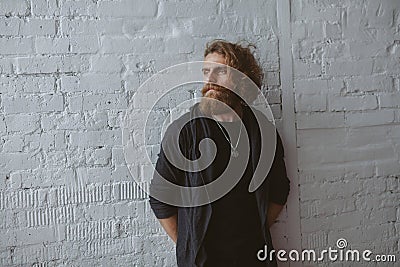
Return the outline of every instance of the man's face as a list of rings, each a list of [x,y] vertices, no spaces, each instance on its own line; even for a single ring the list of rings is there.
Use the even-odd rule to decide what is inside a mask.
[[[216,53],[211,53],[206,56],[202,70],[205,83],[201,91],[203,97],[200,103],[200,108],[202,112],[208,115],[225,113],[231,110],[220,102],[217,102],[220,101],[233,108],[240,104],[240,100],[232,90],[235,86],[232,77],[232,71],[226,64],[225,58],[223,55]],[[218,100],[218,101],[213,101],[213,99]]]

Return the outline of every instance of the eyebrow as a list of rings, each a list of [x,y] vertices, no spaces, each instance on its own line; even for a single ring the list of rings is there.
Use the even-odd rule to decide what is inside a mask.
[[[227,68],[227,66],[218,66],[213,69],[217,71],[222,70],[226,70]],[[210,70],[210,67],[204,67],[203,66],[202,71],[206,70]]]

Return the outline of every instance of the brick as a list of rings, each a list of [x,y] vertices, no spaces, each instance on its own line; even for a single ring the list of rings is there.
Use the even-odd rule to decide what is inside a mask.
[[[281,94],[280,90],[267,90],[266,95],[266,99],[269,104],[276,104],[281,103]]]
[[[77,18],[62,18],[61,23],[62,35],[65,36],[91,35],[96,32],[99,36],[108,35],[123,35],[127,30],[129,33],[129,28],[123,31],[124,27],[123,28],[124,23],[132,23],[133,25],[137,25],[139,21],[132,21],[124,19],[118,18],[103,18],[100,20],[89,19],[76,17]]]
[[[400,62],[393,57],[378,57],[374,60],[373,73],[380,74],[395,76],[400,72]]]
[[[381,57],[386,55],[387,51],[387,45],[383,42],[381,40],[374,42],[369,42],[367,45],[365,42],[355,41],[348,42],[349,45],[350,55],[355,58],[362,58],[362,59],[374,57]]]
[[[373,61],[369,59],[365,59],[367,60],[349,61],[334,61],[330,63],[328,63],[327,68],[327,75],[338,76],[362,75],[368,75],[372,74]]]
[[[79,85],[80,89],[84,92],[97,93],[113,93],[119,91],[121,88],[121,78],[117,75],[107,74],[109,75],[99,74],[89,74],[87,75],[82,75],[79,80]]]
[[[68,37],[66,36],[79,35],[91,35],[97,31],[97,26],[98,20],[91,20],[83,18],[76,18],[64,17],[66,18],[61,18],[60,22],[62,35]]]
[[[65,113],[61,114],[42,114],[41,120],[41,124],[42,128],[46,131],[53,130],[75,130],[82,129],[84,126],[84,120],[82,115],[81,114],[73,113]]]
[[[2,54],[5,55],[26,55],[30,54],[34,52],[34,39],[32,38],[19,37],[9,38],[2,37],[1,39],[0,37],[0,47],[2,47]]]
[[[125,37],[116,37],[102,36],[101,41],[100,52],[106,54],[123,53],[127,53],[131,54],[132,53],[136,53],[141,54],[162,52],[165,50],[165,46],[164,41],[160,38],[138,38],[132,39]]]
[[[322,68],[321,64],[315,63],[305,63],[299,60],[295,61],[293,65],[294,73],[295,78],[304,78],[317,77],[321,76],[322,72]]]
[[[348,198],[350,199],[331,199],[327,200],[323,199],[321,201],[320,207],[321,213],[317,214],[320,216],[330,216],[339,214],[347,212],[355,211],[356,209],[355,202],[353,198]]]
[[[382,127],[380,124],[376,126],[370,126],[355,128],[351,128],[347,131],[347,135],[345,139],[346,143],[350,146],[354,147],[358,147],[371,145],[378,144],[389,144],[388,140],[390,137],[388,133],[388,129],[386,127]]]
[[[297,9],[296,8],[294,12],[293,13],[294,20],[301,21],[301,20],[320,21],[330,21],[334,22],[340,20],[340,9],[335,7],[322,8],[318,8],[314,6],[306,6],[306,5],[301,8]]]
[[[170,51],[175,50],[177,53],[182,54],[188,54],[193,52],[194,51],[194,47],[193,38],[190,36],[180,36],[177,38],[168,38],[166,41],[165,45],[165,49],[166,51]]]
[[[19,18],[11,17],[9,18],[4,17],[0,18],[0,31],[1,35],[8,36],[14,36],[18,35],[19,31],[19,28],[21,20]]]
[[[17,74],[45,73],[64,72],[81,72],[86,71],[90,68],[89,58],[83,55],[67,55],[65,56],[48,56],[26,57],[22,57],[17,59],[18,64],[17,69]]]
[[[265,77],[268,84],[268,86],[276,86],[280,85],[280,77],[279,72],[274,72],[268,71],[270,72],[267,72]]]
[[[318,166],[299,165],[300,173],[299,179],[302,184],[309,183],[313,183],[314,181],[322,179],[327,182],[340,181],[344,178],[349,179],[355,179],[371,177],[375,176],[375,167],[368,162],[348,162],[341,164]]]
[[[343,79],[338,79],[334,78],[329,80],[328,81],[328,90],[333,93],[337,93],[337,94],[345,91],[345,87],[346,87]]]
[[[383,93],[378,96],[379,102],[379,106],[382,108],[395,108],[400,106],[400,97],[399,93]]]
[[[76,133],[74,132],[70,134],[71,142],[71,146],[77,146],[83,148],[91,147],[95,147],[109,145],[121,145],[122,143],[121,135],[120,131],[116,130],[103,130],[101,131],[95,131]]]
[[[86,55],[65,55],[58,59],[58,67],[60,72],[64,72],[69,73],[71,72],[76,73],[85,72],[89,71],[90,67],[90,57]]]
[[[40,148],[44,150],[44,151],[48,151],[53,150],[54,146],[54,134],[49,132],[44,132],[37,134],[33,134],[25,136],[24,141],[25,145],[32,151],[33,151]]]
[[[22,15],[22,16],[30,14],[29,6],[27,1],[22,1],[6,0],[2,0],[0,3],[0,15],[8,15],[6,16],[13,15]]]
[[[14,115],[8,115],[5,117],[5,121],[8,133],[9,132],[21,132],[26,133],[33,132],[39,129],[40,126],[39,121],[39,115],[35,114],[31,115],[23,114],[18,114]]]
[[[363,17],[362,12],[362,8],[358,7],[349,7],[344,10],[344,14],[342,15],[344,19],[343,28],[343,35],[345,39],[350,40],[366,40],[366,38],[370,38],[366,33],[366,32],[363,26],[364,31],[360,31],[362,21]]]
[[[57,0],[37,0],[33,2],[32,3],[32,13],[35,15],[43,16],[48,15],[52,16],[55,15],[59,15],[60,13],[60,9],[57,3],[58,3]]]
[[[345,146],[347,141],[348,131],[342,127],[337,129],[301,129],[297,130],[297,147],[308,147],[329,146]],[[327,135],[331,138],[326,138]]]
[[[123,166],[119,166],[112,170],[111,175],[111,177],[112,181],[119,182],[123,182],[128,181],[134,179],[139,179],[138,168],[135,168],[138,166],[129,166],[129,169],[126,165],[126,163],[125,162]]]
[[[323,28],[324,22],[314,21],[309,23],[308,23],[306,27],[307,31],[307,39],[319,39],[319,40],[323,38]]]
[[[113,148],[112,151],[112,165],[115,166],[123,166],[125,165],[124,152],[122,148]]]
[[[75,96],[67,98],[66,103],[67,101],[66,106],[67,104],[66,108],[68,111],[69,112],[79,112],[83,110],[83,97],[81,96]]]
[[[382,125],[389,124],[393,123],[395,118],[394,115],[394,111],[392,110],[378,110],[374,111],[370,111],[350,113],[346,113],[345,116],[345,123],[346,125],[354,127],[363,126]]]
[[[60,90],[63,92],[80,92],[81,90],[81,88],[79,86],[79,77],[77,76],[62,76],[60,79]]]
[[[93,35],[89,35],[85,36],[78,36],[70,37],[69,40],[70,40],[71,52],[76,53],[96,53],[99,49],[99,41],[97,36]]]
[[[11,74],[13,71],[13,65],[15,64],[15,60],[10,58],[3,58],[1,59],[0,60],[0,74]]]
[[[102,166],[109,165],[109,164],[111,161],[111,149],[107,148],[103,148],[99,149],[96,149],[88,156],[87,160],[87,164],[90,165]]]
[[[24,36],[38,36],[47,35],[54,36],[56,32],[56,24],[55,20],[51,19],[33,19],[32,18],[21,21],[19,32],[19,34],[23,35]]]
[[[96,3],[92,2],[78,1],[66,1],[62,3],[60,11],[60,15],[63,16],[76,18],[74,17],[95,16],[96,14]]]
[[[24,76],[20,75],[15,77],[11,76],[12,77],[0,77],[0,93],[11,93],[9,94],[18,93],[51,93],[55,91],[55,77],[44,77],[28,76]]]
[[[365,222],[368,224],[380,224],[384,223],[395,222],[396,220],[396,211],[397,211],[396,207],[390,207],[392,208],[387,208],[383,209],[375,210],[375,212],[371,212],[369,217],[365,219]]]
[[[111,173],[111,167],[110,167],[104,166],[106,167],[80,168],[77,171],[77,176],[88,184],[90,184],[94,183],[99,184],[104,183],[110,181]]]
[[[380,144],[367,147],[352,148],[344,147],[326,147],[322,146],[317,150],[314,148],[299,148],[299,164],[303,166],[305,165],[312,166],[320,164],[333,164],[344,163],[354,161],[363,161],[367,162],[377,159],[375,158],[385,159],[389,159],[394,157],[395,155],[393,147],[391,144]],[[321,153],[325,150],[330,152],[328,154]]]
[[[1,151],[8,152],[22,152],[24,144],[24,140],[22,136],[18,135],[11,135],[13,136],[8,136],[3,145],[3,150]]]
[[[96,110],[115,109],[126,109],[128,105],[128,104],[127,100],[125,96],[121,94],[101,94],[103,95],[97,94],[99,95],[88,95],[83,97],[83,109],[85,110],[98,109]]]
[[[31,169],[38,168],[36,167],[40,165],[40,160],[38,156],[37,155],[33,155],[30,153],[15,152],[17,153],[3,153],[0,155],[0,159],[2,170],[6,172]]]
[[[105,129],[107,128],[108,116],[106,112],[104,111],[85,111],[84,114],[85,128],[89,130],[100,130]]]
[[[347,89],[348,92],[367,92],[372,91],[387,92],[391,92],[394,90],[393,86],[393,82],[392,78],[387,76],[388,75],[378,75],[376,76],[366,76],[346,78],[345,81],[346,81]]]
[[[54,228],[38,228],[36,229],[26,229],[18,231],[16,231],[16,240],[18,245],[26,245],[37,244],[45,242],[53,242],[58,241],[58,239]]]
[[[123,117],[123,115],[122,111],[110,110],[107,111],[108,115],[108,126],[111,127],[117,127],[121,125]]]
[[[342,34],[341,24],[337,23],[331,23],[328,22],[324,23],[324,37],[329,38],[333,38],[333,39],[337,38],[341,38]]]
[[[400,171],[400,165],[399,165],[397,160],[392,159],[389,159],[385,160],[379,160],[376,164],[376,172],[378,176],[382,176],[397,175]]]
[[[70,41],[68,38],[62,38],[64,37],[59,38],[37,37],[35,41],[35,50],[37,54],[62,54],[69,53]]]
[[[321,111],[325,111],[327,106],[327,98],[326,94],[317,93],[315,94],[297,94],[295,95],[296,101],[295,100],[296,108],[296,112],[304,112]]]
[[[337,41],[333,41],[329,43],[324,47],[324,58],[329,59],[337,60],[338,59],[345,59],[348,57],[349,51],[348,43],[347,42]]]
[[[58,131],[54,136],[54,144],[55,150],[65,150],[67,146],[65,138],[65,132],[63,131]]]
[[[304,93],[309,94],[313,93],[317,94],[328,90],[328,82],[327,80],[317,79],[309,79],[305,80],[296,80],[294,84],[294,86],[296,94],[299,94]]]
[[[101,17],[154,17],[157,12],[157,5],[155,1],[151,0],[147,0],[144,5],[141,1],[135,0],[131,1],[123,0],[119,2],[112,2],[104,1],[100,2],[98,7],[97,14]]]
[[[106,74],[115,73],[120,73],[126,68],[121,58],[113,56],[102,56],[96,55],[91,57],[91,63],[92,69],[90,70],[96,73],[108,73]]]
[[[345,111],[350,110],[348,111],[361,110],[370,110],[377,109],[378,106],[377,97],[373,95],[353,96],[339,96],[333,95],[328,98],[329,100],[329,110],[332,111]]]
[[[49,56],[45,57],[40,56],[42,57],[26,57],[22,58],[22,57],[17,59],[18,64],[17,67],[17,74],[32,73],[52,73],[57,71],[58,66],[59,58]]]
[[[344,213],[330,219],[330,220],[332,224],[335,228],[342,229],[361,225],[363,221],[364,215],[362,212],[350,212],[348,213]]]
[[[382,28],[387,27],[391,27],[394,17],[394,13],[395,9],[394,7],[396,4],[385,1],[380,2],[374,1],[366,3],[366,15],[368,18],[369,25],[372,27]]]
[[[44,112],[61,111],[64,109],[63,100],[63,95],[44,95],[42,96],[34,96],[24,97],[20,96],[14,97],[8,98],[10,97],[5,97],[4,109],[8,114],[24,112],[27,113],[40,112]]]
[[[172,17],[175,18],[188,18],[208,16],[213,16],[217,15],[217,12],[219,3],[213,2],[205,4],[202,2],[174,2],[164,2],[160,4],[159,11],[161,17],[164,18]],[[232,10],[238,10],[236,9],[231,9],[232,7],[229,8]]]
[[[108,35],[114,35],[114,36],[118,35],[122,35],[126,33],[124,29],[124,23],[130,20],[128,20],[121,18],[110,18],[108,19],[103,19],[99,21],[96,21],[96,25],[97,31],[98,34],[103,36]]]
[[[340,112],[328,113],[323,113],[317,112],[315,113],[300,113],[296,115],[297,121],[297,125],[298,129],[325,128],[337,128],[344,127],[345,125],[345,118],[344,113]]]

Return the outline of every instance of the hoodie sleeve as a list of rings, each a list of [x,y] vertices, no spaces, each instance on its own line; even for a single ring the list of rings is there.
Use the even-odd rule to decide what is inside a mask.
[[[152,192],[162,192],[162,194],[170,195],[175,194],[173,189],[165,183],[165,180],[175,184],[180,185],[185,174],[184,171],[173,165],[168,158],[166,154],[174,156],[174,155],[178,155],[178,151],[183,145],[183,136],[178,136],[177,128],[174,122],[167,129],[162,141],[162,145],[160,145],[160,150],[153,175],[153,178],[150,184],[150,195],[149,199],[150,205],[155,215],[158,219],[162,219],[170,217],[177,213],[177,207],[163,202],[153,197]]]
[[[287,200],[290,188],[290,182],[287,176],[285,163],[284,160],[284,151],[281,139],[277,131],[277,140],[275,156],[269,175],[270,182],[269,189],[269,200],[277,204],[285,205]]]

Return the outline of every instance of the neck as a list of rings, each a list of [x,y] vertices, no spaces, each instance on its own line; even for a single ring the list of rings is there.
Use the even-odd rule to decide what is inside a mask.
[[[232,122],[237,121],[241,119],[242,110],[244,110],[241,108],[237,111],[232,111],[225,113],[218,114],[214,115],[214,114],[212,115],[214,119],[218,120],[216,121],[228,122]],[[238,115],[239,114],[241,115]]]

